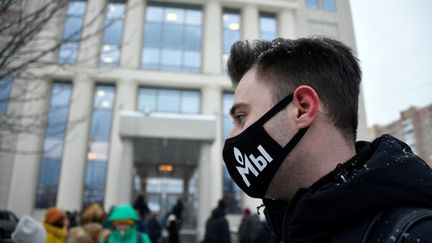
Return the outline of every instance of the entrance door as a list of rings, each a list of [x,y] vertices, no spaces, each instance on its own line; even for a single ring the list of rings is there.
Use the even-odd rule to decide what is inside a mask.
[[[182,222],[181,224],[183,229],[195,229],[197,220],[197,215],[196,214],[198,207],[197,203],[195,199],[196,187],[196,176],[194,176],[186,182],[182,179],[176,178],[160,177],[146,178],[140,179],[143,183],[140,191],[135,190],[136,195],[142,192],[146,197],[148,206],[152,213],[158,214],[163,223],[168,213],[170,213],[178,202],[180,199],[182,206]],[[183,184],[187,183],[187,185]]]

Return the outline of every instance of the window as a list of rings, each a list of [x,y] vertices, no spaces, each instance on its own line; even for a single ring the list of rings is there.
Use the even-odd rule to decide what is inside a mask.
[[[336,7],[335,0],[322,0],[323,2],[323,9],[327,11],[332,11],[330,12],[336,11]]]
[[[337,24],[333,23],[320,22],[314,21],[309,21],[308,23],[309,35],[314,36],[325,36],[334,38],[338,39],[339,37],[339,30]]]
[[[332,12],[336,11],[336,5],[335,0],[305,0],[306,7],[310,9],[322,9],[326,11]]]
[[[402,120],[402,127],[403,133],[408,133],[413,131],[413,122],[411,118],[407,118],[407,119]]]
[[[93,202],[97,202],[103,204],[104,198],[106,175],[107,165],[108,161],[111,126],[115,95],[115,87],[110,85],[97,85],[95,91],[93,106],[93,111],[90,132],[89,141],[88,160],[85,178],[84,201],[84,205]]]
[[[260,38],[263,40],[270,40],[268,41],[275,39],[277,36],[277,22],[275,14],[269,13],[260,13],[260,20],[259,18],[260,24]]]
[[[234,182],[228,172],[224,165],[223,174],[223,195],[224,199],[227,204],[227,212],[234,213],[240,213],[240,204],[242,195],[241,190]],[[223,136],[224,140],[228,138],[230,132],[233,126],[232,119],[229,114],[233,101],[233,93],[229,92],[223,94],[223,102],[222,107],[223,111]]]
[[[319,9],[319,5],[318,0],[306,0],[306,7],[310,9]]]
[[[48,208],[56,205],[57,192],[59,181],[61,166],[62,155],[68,116],[71,92],[71,84],[68,83],[54,82],[52,88],[50,105],[48,113],[48,119],[43,146],[42,160],[40,165],[39,180],[36,201],[36,208]]]
[[[414,130],[414,126],[412,118],[407,118],[402,120],[402,134],[403,138],[402,140],[409,145],[414,152],[416,152],[416,138]]]
[[[138,110],[146,113],[151,112],[181,113],[186,114],[200,114],[200,95],[199,91],[189,90],[168,89],[146,88],[140,88],[139,91],[138,106]]]
[[[239,11],[235,10],[224,10],[223,19],[223,69],[225,69],[229,57],[230,49],[232,44],[237,41],[241,38],[240,34],[241,19]]]
[[[202,17],[202,10],[196,7],[188,6],[179,6],[161,5],[150,3],[146,10],[146,16],[144,32],[143,45],[141,56],[141,68],[148,69],[170,71],[200,72],[201,68]]]
[[[104,27],[104,31],[101,48],[100,61],[101,66],[116,66],[119,64],[121,43],[122,39],[124,19],[125,5],[124,1],[116,1],[112,0],[108,3],[107,8],[105,22]]]
[[[68,3],[66,16],[64,24],[62,39],[62,43],[59,49],[58,58],[58,62],[62,64],[74,64],[77,60],[79,44],[81,36],[81,31],[83,23],[86,7],[86,1],[73,0]]]
[[[5,113],[7,112],[7,108],[8,106],[10,93],[12,85],[12,79],[10,76],[6,76],[1,79],[0,80],[0,114]]]

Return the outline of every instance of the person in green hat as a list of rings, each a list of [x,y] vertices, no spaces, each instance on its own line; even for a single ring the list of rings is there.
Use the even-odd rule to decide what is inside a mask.
[[[112,225],[112,230],[110,234],[104,237],[101,241],[101,243],[151,243],[149,236],[145,233],[141,233],[137,231],[136,224],[138,220],[138,216],[136,212],[133,207],[129,204],[125,204],[116,206],[111,213],[108,218],[109,223]]]

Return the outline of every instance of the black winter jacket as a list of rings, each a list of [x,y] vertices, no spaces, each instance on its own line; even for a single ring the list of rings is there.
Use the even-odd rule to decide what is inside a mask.
[[[264,199],[265,211],[267,222],[274,232],[286,243],[313,243],[330,242],[334,243],[345,242],[362,242],[363,237],[370,223],[377,214],[387,209],[409,206],[432,207],[432,170],[426,163],[412,152],[408,145],[389,135],[384,135],[371,143],[367,142],[360,142],[356,144],[357,155],[346,162],[308,188],[299,190],[291,202]],[[432,223],[428,222],[413,229],[410,234],[404,242],[432,242]]]
[[[203,242],[206,243],[230,243],[230,237],[229,224],[226,218],[225,217],[225,213],[224,209],[220,208],[217,208],[212,211],[212,213],[210,217],[206,223],[206,230],[205,237]]]

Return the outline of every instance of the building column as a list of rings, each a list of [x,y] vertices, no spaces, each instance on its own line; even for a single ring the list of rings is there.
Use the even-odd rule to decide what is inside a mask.
[[[181,198],[184,199],[188,198],[189,194],[189,185],[191,177],[190,175],[186,176],[183,176],[183,188]]]
[[[30,127],[34,132],[18,134],[18,141],[15,149],[23,153],[15,152],[15,158],[13,162],[13,167],[11,179],[9,196],[7,208],[16,213],[18,217],[25,215],[32,215],[35,203],[36,195],[39,179],[39,171],[41,156],[43,149],[44,128],[38,128],[38,125],[45,124],[50,100],[48,94],[50,94],[49,88],[50,88],[49,82],[42,80],[27,80],[26,82],[29,88],[28,92],[25,92],[23,97],[32,101],[23,103],[23,109],[21,114],[25,114],[29,116],[34,115],[35,118],[30,121],[27,118],[20,121],[23,127]]]
[[[242,14],[242,36],[244,40],[252,40],[259,39],[259,15],[258,10],[256,5],[248,4],[242,9],[243,16]]]
[[[280,37],[293,39],[297,37],[296,36],[295,10],[291,9],[283,9],[279,14],[279,18],[278,25],[279,29],[278,34]]]
[[[59,41],[58,37],[62,35],[63,28],[58,28],[63,26],[64,17],[65,11],[61,10],[56,10],[55,14],[49,19],[47,23],[43,24],[43,28],[41,30],[33,40],[28,43],[27,47],[30,50],[48,50],[55,47]],[[27,10],[27,16],[34,13],[34,11],[41,10],[44,6],[48,6],[47,9],[47,13],[53,10],[59,6],[53,3],[48,4],[51,0],[41,0],[39,1],[29,1],[29,7]],[[38,59],[37,63],[56,63],[57,59],[57,51],[50,51]],[[34,52],[39,54],[39,51]],[[31,58],[30,56],[27,58]]]
[[[220,75],[222,71],[222,12],[220,2],[215,0],[208,0],[205,6],[204,15],[204,27],[202,59],[203,71],[204,74]]]
[[[117,204],[131,203],[132,197],[133,186],[134,172],[133,173],[134,159],[133,154],[134,148],[134,144],[132,139],[122,139],[121,141],[122,143],[121,160],[118,161],[120,166],[119,170],[117,171],[118,177],[117,179],[119,179],[115,189],[117,194],[116,198]],[[108,179],[109,181],[109,176]]]
[[[205,225],[206,221],[210,215],[212,209],[216,207],[218,202],[223,196],[223,162],[220,156],[222,152],[221,147],[222,142],[221,141],[222,134],[221,127],[221,120],[216,122],[216,138],[212,144],[203,144],[201,150],[201,155],[199,163],[199,171],[198,208],[198,219],[197,236],[199,240],[203,239],[205,231]],[[203,100],[201,101],[203,114],[218,116],[218,114],[222,114],[221,106],[222,98],[221,91],[218,87],[212,86],[207,86],[202,91]]]
[[[201,150],[201,154],[199,164],[199,176],[198,199],[198,216],[197,235],[199,243],[204,237],[206,220],[210,217],[211,211],[217,204],[218,200],[222,198],[222,180],[217,178],[223,176],[218,174],[222,174],[222,169],[220,165],[220,161],[215,161],[211,159],[212,144],[203,144]],[[220,173],[216,172],[220,171]]]
[[[104,9],[106,5],[105,0],[94,0],[88,1],[87,10],[85,18],[81,35],[81,41],[79,51],[78,60],[78,64],[87,67],[96,67],[98,66],[100,50],[101,36],[104,30],[104,23],[105,13]]]
[[[140,57],[142,45],[143,28],[144,22],[144,15],[145,1],[139,0],[127,0],[126,18],[124,24],[124,31],[122,41],[120,64],[122,67],[135,68],[139,68],[140,62]]]
[[[73,83],[73,90],[70,107],[67,134],[65,141],[58,193],[57,200],[57,207],[69,210],[80,210],[82,206],[82,201],[87,159],[89,130],[91,119],[93,100],[94,81],[88,77],[78,74]]]
[[[119,129],[120,113],[123,111],[130,111],[135,109],[137,90],[137,84],[130,80],[123,80],[117,84],[116,103],[114,112],[110,143],[109,158],[105,191],[105,209],[120,203],[130,203],[131,201],[133,177],[133,173],[132,169],[133,163],[133,148],[132,141],[127,139],[122,141],[119,134]]]

